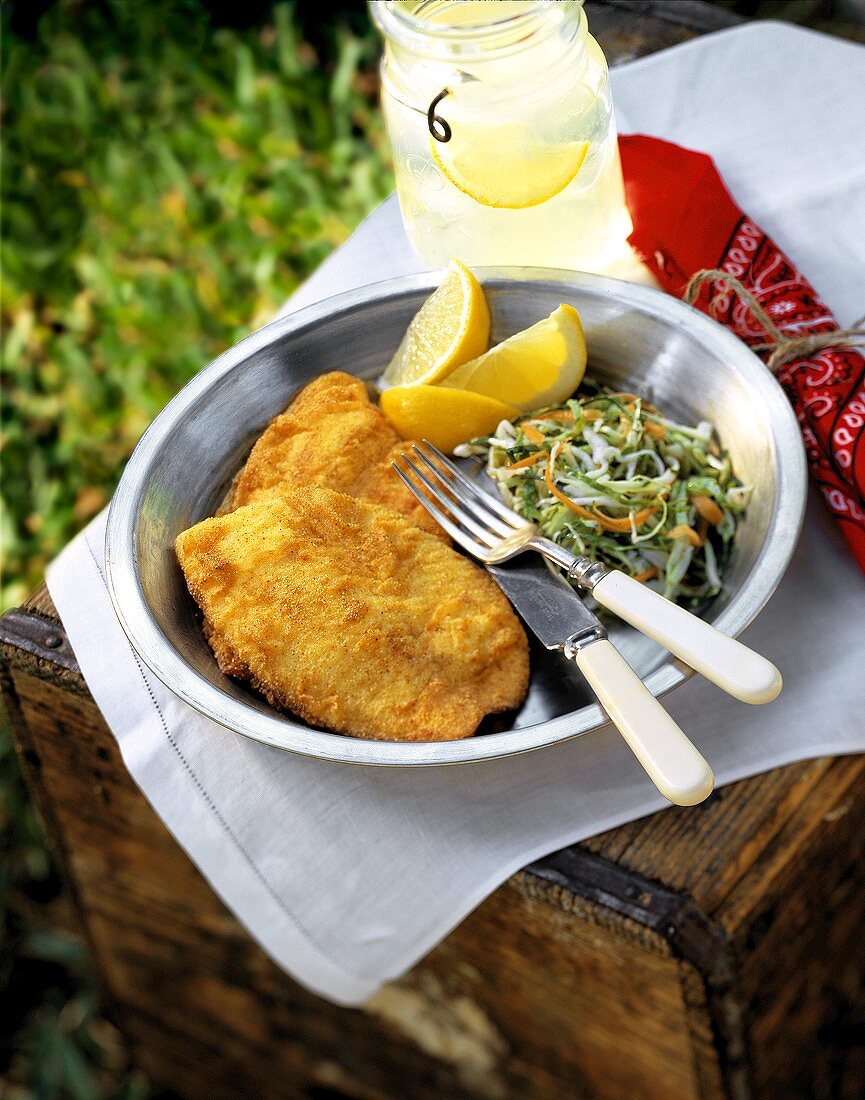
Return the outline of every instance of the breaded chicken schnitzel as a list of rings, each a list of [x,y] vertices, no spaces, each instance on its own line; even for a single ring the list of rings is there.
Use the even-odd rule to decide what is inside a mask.
[[[363,381],[342,372],[330,372],[315,379],[302,390],[284,412],[272,420],[254,446],[247,461],[234,482],[219,514],[259,501],[273,499],[301,485],[321,485],[361,499],[385,505],[424,530],[446,539],[443,530],[393,473],[391,463],[411,442],[402,440],[370,399]]]
[[[529,670],[526,636],[508,601],[488,574],[393,510],[320,487],[284,490],[280,498],[257,500],[232,512],[203,521],[179,535],[174,545],[189,588],[206,617],[209,639],[223,672],[249,680],[275,705],[289,709],[309,723],[356,737],[405,741],[452,740],[472,735],[484,715],[518,707],[526,694]]]

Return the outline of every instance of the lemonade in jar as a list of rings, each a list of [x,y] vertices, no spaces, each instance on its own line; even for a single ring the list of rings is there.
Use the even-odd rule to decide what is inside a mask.
[[[399,200],[409,239],[428,267],[443,267],[454,255],[470,265],[521,265],[571,268],[597,272],[611,270],[628,254],[627,239],[632,227],[626,206],[605,58],[589,32],[581,0],[371,0],[370,11],[386,42],[382,65],[382,102],[393,158]]]

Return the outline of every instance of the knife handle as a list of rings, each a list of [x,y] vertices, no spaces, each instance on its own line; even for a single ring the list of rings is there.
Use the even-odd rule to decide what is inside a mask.
[[[750,704],[768,703],[778,695],[782,686],[781,673],[772,663],[735,639],[723,634],[712,626],[621,571],[613,570],[599,580],[592,589],[592,594],[600,604],[655,640],[698,672],[734,697]]]
[[[604,639],[592,642],[576,649],[574,659],[613,722],[659,791],[673,804],[685,806],[695,805],[706,799],[713,790],[714,774],[706,761],[609,640]]]

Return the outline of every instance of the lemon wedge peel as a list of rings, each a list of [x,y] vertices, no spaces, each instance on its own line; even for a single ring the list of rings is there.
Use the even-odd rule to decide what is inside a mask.
[[[382,412],[403,439],[426,439],[443,451],[450,453],[459,444],[470,438],[490,433],[503,420],[510,420],[518,414],[516,408],[481,394],[436,385],[419,384],[409,386],[393,387],[381,393],[380,406]]]
[[[589,141],[544,143],[526,136],[519,126],[509,125],[485,129],[475,135],[472,128],[455,126],[451,141],[444,144],[430,138],[433,161],[448,181],[473,200],[484,206],[506,209],[525,209],[543,204],[562,192],[576,177],[583,165],[589,149]]]
[[[429,384],[442,380],[456,367],[480,355],[489,347],[490,315],[483,288],[469,268],[454,258],[442,283],[424,303],[412,321],[383,377],[388,386]]]
[[[572,305],[562,304],[547,317],[501,342],[475,359],[455,369],[441,384],[443,388],[451,388],[485,396],[524,413],[563,402],[573,394],[583,379],[587,361],[587,349],[582,324],[577,310]]]

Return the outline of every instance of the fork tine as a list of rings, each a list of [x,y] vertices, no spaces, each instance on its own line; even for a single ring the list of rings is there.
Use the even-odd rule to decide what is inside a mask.
[[[501,518],[508,522],[514,528],[522,528],[529,522],[513,510],[509,508],[499,499],[492,494],[482,489],[465,476],[462,471],[425,438],[422,443],[440,464],[444,466],[457,482],[461,484]]]
[[[500,541],[500,537],[492,533],[478,523],[474,517],[463,508],[459,506],[461,502],[447,495],[424,475],[405,453],[401,456],[403,461],[426,489],[450,514],[450,518],[466,528],[487,546],[492,547]]]
[[[461,490],[458,484],[452,479],[444,474],[441,470],[416,444],[412,449],[415,455],[431,473],[435,479],[445,487],[454,503],[459,505],[477,520],[481,521],[494,532],[503,537],[514,534],[514,528],[501,520],[481,501]]]
[[[397,475],[410,491],[454,540],[468,552],[482,560],[487,558],[487,548],[483,546],[470,537],[464,530],[451,521],[445,513],[424,494],[396,463],[392,462],[392,467]]]

